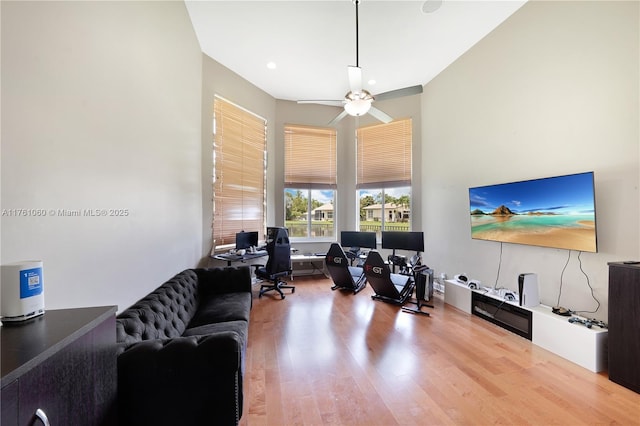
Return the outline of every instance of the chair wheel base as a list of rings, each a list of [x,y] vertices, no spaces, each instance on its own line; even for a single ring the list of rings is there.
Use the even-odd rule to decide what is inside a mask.
[[[285,285],[280,281],[279,280],[276,284],[268,285],[262,285],[258,297],[261,298],[264,293],[271,291],[276,291],[280,294],[281,298],[281,299],[285,299],[285,295],[282,290],[283,289],[291,289],[291,293],[295,293],[295,287],[290,285]]]

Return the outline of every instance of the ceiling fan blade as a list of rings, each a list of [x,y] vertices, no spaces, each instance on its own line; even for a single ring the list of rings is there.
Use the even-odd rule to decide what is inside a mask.
[[[371,106],[368,112],[371,115],[381,121],[385,123],[389,123],[390,122],[394,119],[382,111],[372,106]]]
[[[348,74],[350,90],[354,93],[358,93],[362,91],[362,71],[360,67],[354,66],[348,66]]]
[[[423,85],[414,85],[416,86],[411,86],[381,93],[374,96],[376,101],[380,101],[385,100],[412,95],[419,94],[423,92]]]
[[[346,116],[347,114],[346,110],[344,110],[333,119],[327,124],[330,126],[332,126],[336,124]]]
[[[317,104],[333,106],[343,106],[344,102],[343,100],[298,100],[297,103],[300,104]]]

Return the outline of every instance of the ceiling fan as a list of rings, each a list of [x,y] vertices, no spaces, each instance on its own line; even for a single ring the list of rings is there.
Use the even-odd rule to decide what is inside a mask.
[[[348,66],[348,78],[350,91],[345,96],[343,100],[302,100],[297,103],[311,103],[338,106],[343,106],[344,110],[327,124],[334,125],[348,115],[355,116],[361,116],[368,113],[382,122],[387,123],[394,121],[392,117],[371,105],[374,100],[384,100],[422,93],[423,89],[422,85],[411,86],[378,94],[374,96],[369,91],[362,89],[362,70],[359,66],[358,10],[358,7],[361,0],[351,0],[355,4],[356,28],[356,66]]]

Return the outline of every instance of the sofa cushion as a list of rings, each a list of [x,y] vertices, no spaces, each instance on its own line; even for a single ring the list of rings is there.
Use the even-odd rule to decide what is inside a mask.
[[[246,345],[248,334],[248,323],[242,320],[235,321],[229,321],[221,323],[206,324],[186,329],[183,335],[184,337],[210,335],[222,332],[234,332],[238,334],[243,347]]]
[[[252,297],[251,293],[245,292],[219,294],[214,297],[201,301],[199,308],[191,321],[188,325],[188,328],[196,327],[205,324],[226,322],[229,321],[242,320],[248,322],[249,320]]]
[[[238,292],[251,292],[251,274],[249,266],[242,266],[238,267],[204,269],[200,268],[194,270],[198,277],[200,298],[207,299],[215,295]]]
[[[197,293],[198,289],[198,278],[194,270],[185,270],[172,278],[119,315],[116,325],[117,341],[121,343],[130,344],[144,340],[173,338],[182,335],[198,307]]]

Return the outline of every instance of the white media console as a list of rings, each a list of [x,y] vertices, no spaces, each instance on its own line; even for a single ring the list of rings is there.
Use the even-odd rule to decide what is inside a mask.
[[[490,294],[485,289],[473,290],[466,285],[459,283],[455,280],[445,280],[444,302],[470,314],[474,314],[486,319],[527,338],[537,345],[594,372],[604,371],[607,367],[607,329],[603,329],[596,326],[590,328],[578,323],[570,323],[567,317],[553,314],[550,307],[543,305],[532,307],[519,306],[518,301],[508,301],[496,294]],[[497,310],[512,311],[506,315],[513,314],[523,327],[519,330],[491,319],[492,315],[483,315],[483,310],[477,303],[483,303]],[[526,333],[528,326],[530,333]]]

